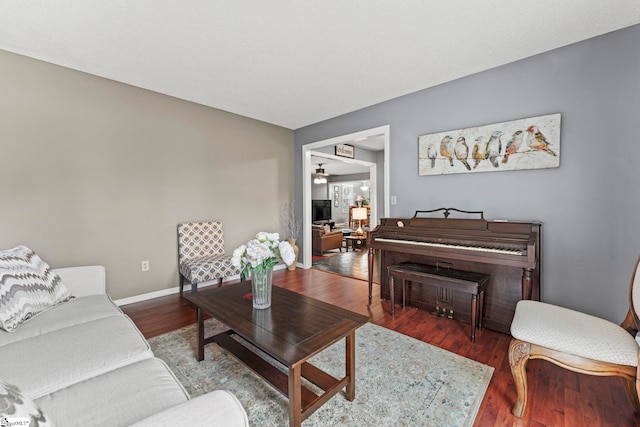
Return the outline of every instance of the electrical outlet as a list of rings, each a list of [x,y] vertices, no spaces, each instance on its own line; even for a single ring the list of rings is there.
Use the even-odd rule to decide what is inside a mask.
[[[395,195],[392,195],[390,199],[391,205],[396,205],[397,203],[397,199]]]
[[[141,262],[141,269],[144,273],[145,272],[149,271],[150,267],[149,265],[149,261],[147,260],[145,260]]]

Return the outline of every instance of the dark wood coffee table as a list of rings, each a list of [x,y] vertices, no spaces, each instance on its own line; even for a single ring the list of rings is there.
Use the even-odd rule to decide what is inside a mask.
[[[190,294],[184,294],[184,298],[196,305],[198,316],[198,335],[197,360],[204,360],[204,345],[214,341],[227,350],[265,379],[289,399],[289,426],[297,426],[338,392],[346,387],[346,398],[351,401],[355,398],[355,331],[368,321],[368,317],[341,308],[276,286],[273,287],[272,304],[270,308],[262,310],[253,309],[251,300],[244,297],[252,291],[250,281],[238,284],[203,290]],[[339,380],[308,363],[308,359],[342,339],[346,339],[345,376]],[[227,325],[232,330],[210,337],[204,337],[204,319],[206,313]],[[237,340],[234,335],[251,344],[282,364],[289,370],[287,376]],[[302,384],[301,377],[306,379],[324,391],[318,396]]]

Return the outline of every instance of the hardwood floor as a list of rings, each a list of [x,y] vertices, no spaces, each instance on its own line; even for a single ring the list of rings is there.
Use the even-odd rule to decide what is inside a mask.
[[[379,299],[379,286],[374,286],[373,303],[370,308],[366,306],[368,292],[367,282],[313,269],[306,270],[298,269],[294,271],[281,270],[274,272],[274,283],[292,290],[356,312],[369,315],[372,323],[394,330],[455,353],[494,367],[494,373],[475,422],[474,426],[577,426],[640,426],[640,415],[634,413],[620,378],[594,377],[570,372],[545,361],[537,360],[530,361],[528,365],[529,393],[526,411],[522,419],[518,419],[510,413],[515,400],[515,388],[509,367],[508,356],[509,335],[485,329],[477,333],[475,345],[470,342],[468,324],[435,316],[423,311],[412,308],[403,309],[396,305],[395,319],[390,314],[390,302]],[[121,307],[129,315],[147,339],[196,322],[195,309],[177,294]]]

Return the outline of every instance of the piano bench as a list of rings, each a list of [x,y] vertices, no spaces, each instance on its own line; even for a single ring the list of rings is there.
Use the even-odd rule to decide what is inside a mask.
[[[482,328],[482,318],[484,306],[484,297],[485,287],[490,275],[413,263],[401,263],[403,264],[390,265],[387,269],[390,289],[391,309],[391,314],[395,316],[395,301],[394,284],[397,279],[401,280],[402,288],[402,307],[406,306],[406,281],[431,286],[436,286],[470,294],[471,298],[471,341],[475,343],[475,334],[476,328]]]

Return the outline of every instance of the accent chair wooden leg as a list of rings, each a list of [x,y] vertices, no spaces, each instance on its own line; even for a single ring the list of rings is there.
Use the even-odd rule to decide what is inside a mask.
[[[636,378],[635,384],[636,386],[636,398],[640,397],[640,353],[639,351],[638,358],[638,362]],[[636,412],[640,412],[640,409],[634,405]]]
[[[632,379],[625,379],[625,386],[627,393],[636,413],[640,413],[640,402],[639,398],[640,394],[640,352],[638,357],[639,361],[639,364],[637,368],[636,378]]]
[[[640,384],[639,379],[636,378],[632,379],[625,379],[625,388],[636,413],[640,413],[640,402],[638,398],[639,391],[637,390],[640,388]]]
[[[184,282],[184,276],[181,274],[179,274],[180,278],[179,285],[179,292],[181,296],[183,294]]]
[[[523,416],[526,407],[527,399],[527,386],[526,367],[530,357],[531,344],[527,342],[521,341],[516,339],[512,339],[509,348],[509,361],[512,374],[516,387],[517,399],[512,411],[513,415],[519,418]]]
[[[218,287],[221,287],[223,282],[223,278],[219,278],[218,281]]]
[[[191,291],[192,293],[196,293],[198,289],[198,283],[194,281],[193,283],[192,281],[191,287]]]

